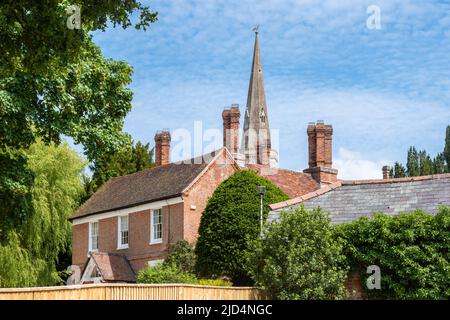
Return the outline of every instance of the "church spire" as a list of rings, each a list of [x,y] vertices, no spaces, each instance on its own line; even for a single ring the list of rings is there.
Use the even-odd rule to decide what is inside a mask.
[[[258,28],[255,28],[255,40],[252,67],[249,85],[247,103],[244,118],[244,125],[243,140],[241,145],[246,159],[246,164],[257,164],[270,165],[271,145],[269,123],[268,116],[262,71],[258,34]]]

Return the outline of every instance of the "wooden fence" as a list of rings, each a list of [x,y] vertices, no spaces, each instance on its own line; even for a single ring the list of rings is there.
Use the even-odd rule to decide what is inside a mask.
[[[224,287],[178,284],[89,284],[85,285],[81,285],[50,287],[20,288],[12,288],[0,289],[0,300],[257,300],[264,299],[264,294],[258,289],[251,287]]]

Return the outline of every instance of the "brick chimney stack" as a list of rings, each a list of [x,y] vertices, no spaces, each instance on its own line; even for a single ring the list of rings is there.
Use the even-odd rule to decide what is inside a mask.
[[[239,134],[240,114],[239,105],[234,104],[228,109],[226,107],[222,113],[223,123],[223,144],[230,152],[235,158],[238,152],[239,142]]]
[[[322,120],[318,120],[317,123],[309,123],[307,130],[309,150],[309,168],[304,170],[305,173],[310,173],[315,180],[322,184],[329,184],[337,181],[337,170],[332,168],[332,139],[333,129],[331,125],[326,125]]]
[[[382,167],[383,179],[389,179],[391,178],[390,174],[391,168],[390,166],[384,166]]]
[[[165,165],[170,163],[170,148],[171,136],[169,131],[167,130],[162,130],[164,131],[159,131],[156,133],[154,138],[155,142],[155,164],[156,166]]]

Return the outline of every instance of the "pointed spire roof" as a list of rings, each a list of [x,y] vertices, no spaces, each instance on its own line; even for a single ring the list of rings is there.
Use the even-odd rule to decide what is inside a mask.
[[[247,103],[244,118],[244,131],[242,144],[243,148],[243,152],[246,157],[247,163],[260,163],[264,157],[260,154],[261,150],[261,147],[266,147],[266,152],[270,152],[271,145],[269,124],[264,85],[262,72],[261,57],[257,28],[255,28],[255,40],[251,73],[249,85]],[[260,137],[261,132],[265,138]]]
[[[255,40],[253,58],[247,101],[244,125],[244,129],[248,128],[259,129],[261,124],[265,127],[264,123],[260,123],[261,116],[265,117],[265,123],[268,130],[267,108],[262,71],[262,67],[260,57],[260,51],[258,35],[258,31],[255,31]]]

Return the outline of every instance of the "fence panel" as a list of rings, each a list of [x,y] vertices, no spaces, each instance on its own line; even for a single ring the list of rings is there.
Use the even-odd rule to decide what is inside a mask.
[[[22,288],[14,288],[0,289],[0,300],[191,300],[195,299],[202,300],[258,300],[266,298],[264,293],[256,288],[248,287],[221,287],[178,284],[91,284],[85,285],[50,287]]]

